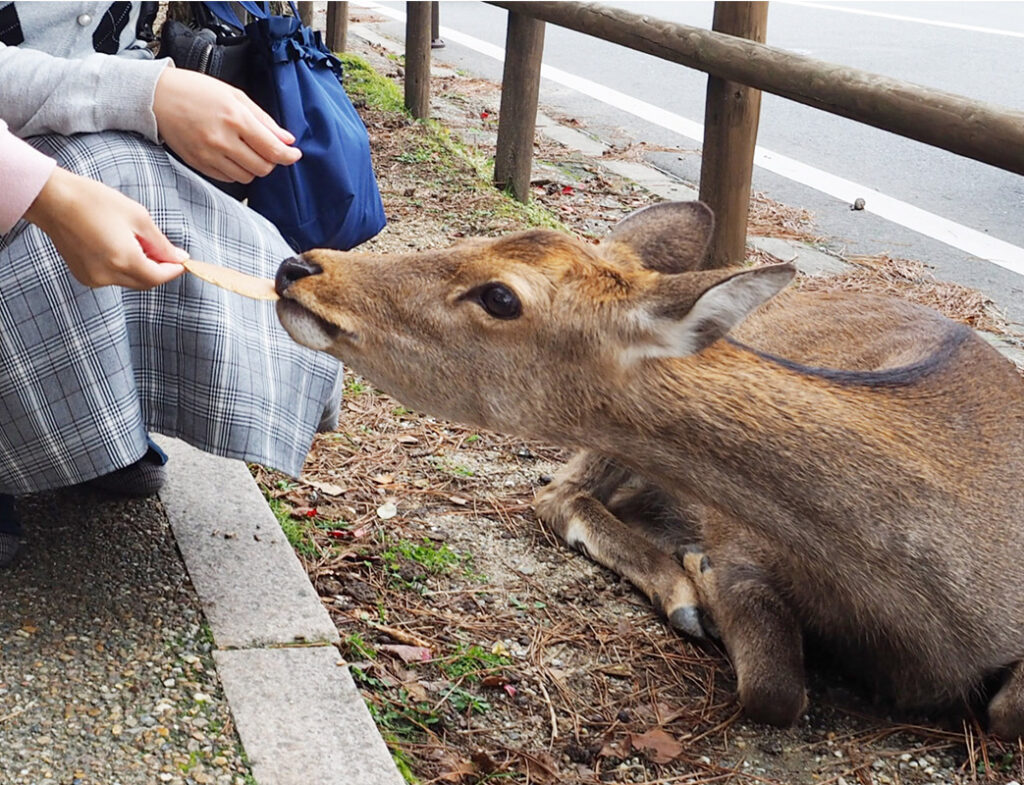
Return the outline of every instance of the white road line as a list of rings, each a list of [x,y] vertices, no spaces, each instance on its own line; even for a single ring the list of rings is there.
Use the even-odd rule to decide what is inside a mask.
[[[814,8],[820,10],[827,10],[894,20],[961,30],[1009,37],[1024,38],[1024,32],[1019,32],[951,22],[947,22],[922,18],[827,4],[805,0],[777,0],[781,3]]]
[[[859,197],[865,200],[865,211],[1024,276],[1024,249],[889,196],[875,189],[846,179],[757,145],[754,162],[757,166],[848,203]],[[631,96],[551,66],[542,65],[542,77],[697,142],[703,142],[703,125]],[[442,25],[438,33],[445,39],[502,62],[504,58],[504,49]],[[367,0],[358,4],[400,21],[405,21],[405,13]]]

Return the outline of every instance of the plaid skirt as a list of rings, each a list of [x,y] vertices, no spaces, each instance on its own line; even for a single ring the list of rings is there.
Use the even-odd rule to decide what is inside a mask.
[[[0,239],[0,492],[16,494],[73,485],[129,465],[146,453],[148,430],[179,438],[207,452],[266,465],[297,476],[322,418],[336,408],[341,389],[339,362],[295,344],[278,323],[272,302],[250,300],[208,284],[189,274],[145,293],[114,287],[92,289],[77,283],[45,234],[23,221]],[[133,134],[107,132],[66,137],[44,136],[29,140],[63,167],[113,187],[146,206],[168,239],[195,258],[272,278],[280,261],[294,253],[268,221],[205,182],[159,147]]]

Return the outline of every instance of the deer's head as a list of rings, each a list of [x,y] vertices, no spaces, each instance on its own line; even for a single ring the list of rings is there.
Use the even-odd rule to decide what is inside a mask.
[[[641,210],[620,223],[600,245],[593,246],[552,230],[534,230],[494,239],[470,240],[445,250],[387,256],[315,249],[282,263],[277,276],[278,315],[284,327],[299,344],[331,353],[408,406],[454,420],[505,431],[549,435],[566,412],[579,419],[599,416],[602,400],[627,383],[638,363],[699,353],[788,283],[795,273],[789,264],[743,270],[699,270],[713,226],[710,211],[701,203],[665,203]]]

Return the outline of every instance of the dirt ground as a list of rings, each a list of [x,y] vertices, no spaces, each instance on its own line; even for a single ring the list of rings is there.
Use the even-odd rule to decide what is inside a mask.
[[[839,679],[813,672],[809,712],[794,729],[778,730],[746,723],[738,712],[730,663],[714,645],[698,645],[674,633],[631,586],[554,540],[530,509],[534,492],[567,456],[557,448],[475,431],[417,414],[350,375],[338,430],[318,437],[298,482],[257,466],[251,467],[340,631],[343,649],[379,727],[407,779],[424,783],[823,783],[850,784],[1008,782],[1022,776],[1023,749],[988,738],[974,717],[895,717],[863,700]],[[434,81],[435,111],[449,129],[413,123],[374,100],[360,107],[370,133],[390,226],[364,249],[386,252],[448,246],[463,236],[499,234],[544,222],[596,241],[613,222],[657,198],[561,147],[540,141],[533,205],[525,210],[487,186],[487,169],[499,102],[497,86],[454,75]],[[991,305],[975,293],[932,280],[923,264],[880,257],[864,260],[834,285],[884,289],[940,307],[954,317],[990,330],[1006,329]],[[812,215],[756,196],[752,203],[754,232],[816,241]],[[381,75],[399,80],[401,66],[377,51],[359,52]],[[643,157],[641,144],[617,152]]]

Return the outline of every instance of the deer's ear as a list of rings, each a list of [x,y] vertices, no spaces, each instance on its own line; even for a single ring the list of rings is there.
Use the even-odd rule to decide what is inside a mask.
[[[599,246],[600,252],[608,260],[626,267],[638,265],[658,272],[671,274],[699,269],[705,257],[714,225],[712,211],[700,201],[688,202],[663,202],[643,208],[619,222]]]
[[[724,336],[752,312],[788,285],[795,275],[796,268],[789,263],[753,268],[729,274],[709,283],[706,279],[717,272],[711,271],[663,277],[654,301],[649,301],[646,308],[653,339],[649,352],[640,352],[650,357],[685,356],[699,352]]]

